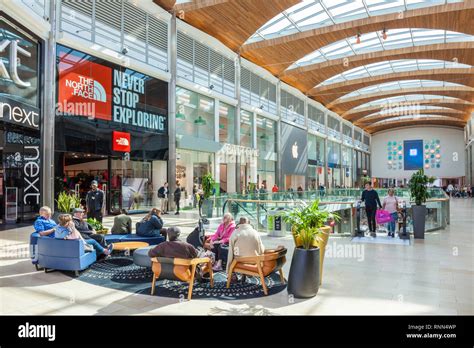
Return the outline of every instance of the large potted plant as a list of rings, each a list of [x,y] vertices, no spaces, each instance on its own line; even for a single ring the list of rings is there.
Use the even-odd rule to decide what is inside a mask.
[[[74,194],[69,194],[63,191],[59,193],[57,200],[56,199],[57,207],[55,214],[54,212],[53,219],[57,221],[57,217],[61,214],[66,214],[71,213],[74,208],[79,208],[80,206],[80,198]]]
[[[108,229],[103,227],[103,224],[94,218],[88,218],[86,221],[98,234],[106,234],[108,233]]]
[[[214,195],[215,187],[215,181],[210,173],[208,173],[202,177],[202,185],[203,195],[199,202],[199,213],[201,217],[204,211],[206,218],[211,218],[213,214],[213,201],[209,198]]]
[[[425,221],[426,217],[427,209],[425,205],[423,205],[430,196],[429,194],[427,185],[434,182],[435,178],[426,176],[424,172],[425,170],[421,169],[413,174],[408,184],[409,187],[411,200],[414,200],[415,204],[416,205],[412,205],[413,226],[414,238],[424,239],[425,227]]]
[[[321,281],[325,249],[329,237],[330,227],[323,225],[330,219],[339,219],[339,215],[319,209],[319,202],[318,200],[309,205],[303,203],[292,210],[283,213],[283,218],[286,223],[290,224],[295,243],[295,247],[292,259],[288,281],[288,293],[298,298],[306,298],[315,296],[318,292]]]

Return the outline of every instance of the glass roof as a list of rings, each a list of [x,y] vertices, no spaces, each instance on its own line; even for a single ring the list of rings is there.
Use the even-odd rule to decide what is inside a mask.
[[[320,84],[318,86],[347,81],[367,77],[378,76],[393,73],[412,71],[433,69],[471,68],[472,66],[451,61],[420,59],[403,59],[401,60],[394,60],[382,62],[379,62],[355,68],[334,76],[324,81]]]
[[[439,115],[409,115],[405,116],[401,116],[387,119],[375,122],[370,124],[370,126],[376,126],[381,124],[399,121],[406,120],[431,120],[435,119],[448,120],[454,121],[456,120],[461,121],[460,119]]]
[[[448,3],[462,2],[462,0],[304,0],[279,14],[265,24],[252,36],[245,42],[248,43],[270,39],[313,29],[369,17],[419,8],[423,8],[440,5]]]
[[[461,87],[464,85],[455,83],[442,81],[430,80],[400,80],[402,81],[397,81],[385,83],[380,84],[366,87],[352,92],[345,95],[338,99],[342,100],[353,97],[360,96],[367,94],[388,91],[399,90],[409,88],[415,88],[438,87]]]
[[[474,36],[461,33],[443,30],[424,29],[414,28],[403,28],[401,29],[393,29],[387,31],[387,38],[383,40],[383,33],[380,31],[362,34],[360,38],[360,43],[356,42],[356,37],[350,37],[327,45],[307,55],[291,65],[288,69],[290,69],[310,64],[321,63],[326,61],[374,52],[402,48],[420,46],[441,43],[474,41]]]
[[[384,104],[395,103],[413,103],[415,106],[417,101],[427,100],[434,99],[438,100],[442,99],[447,100],[458,100],[458,98],[440,95],[422,94],[407,94],[409,95],[404,95],[391,97],[387,98],[383,98],[371,101],[367,103],[362,104],[352,109],[352,110],[356,111],[355,110],[367,107],[374,106],[383,106]]]
[[[453,109],[446,107],[435,106],[427,105],[401,105],[399,106],[395,106],[388,108],[384,108],[377,112],[370,114],[359,119],[359,121],[363,121],[366,119],[388,115],[397,115],[408,114],[413,115],[423,110],[446,110],[453,111]]]

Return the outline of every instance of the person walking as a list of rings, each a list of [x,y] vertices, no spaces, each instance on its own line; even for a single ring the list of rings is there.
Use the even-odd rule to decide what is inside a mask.
[[[90,218],[94,218],[102,224],[102,211],[104,204],[104,192],[98,188],[98,183],[95,179],[91,183],[91,190],[87,193],[86,197],[87,217]]]
[[[169,193],[168,184],[166,181],[159,189],[157,194],[160,201],[160,209],[163,215],[164,214],[168,214],[168,199]]]
[[[179,215],[180,213],[180,209],[181,191],[181,186],[179,182],[177,182],[176,185],[176,189],[174,192],[174,201],[176,205],[176,211],[175,215]]]
[[[367,215],[369,230],[372,236],[376,238],[376,219],[375,221],[377,206],[381,209],[381,203],[377,192],[372,187],[371,183],[365,183],[365,190],[362,192],[361,201],[365,203],[366,215]]]
[[[390,214],[392,219],[388,224],[388,236],[391,237],[395,237],[396,223],[398,219],[398,200],[396,196],[394,194],[394,190],[395,189],[392,188],[388,189],[388,195],[384,198],[382,206],[382,209],[388,211]]]

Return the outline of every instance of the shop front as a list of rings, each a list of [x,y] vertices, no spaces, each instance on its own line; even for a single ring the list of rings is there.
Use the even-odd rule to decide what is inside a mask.
[[[130,212],[142,212],[157,204],[157,190],[167,179],[168,139],[167,116],[168,104],[168,86],[165,82],[96,57],[62,46],[58,46],[57,53],[58,68],[57,87],[57,111],[55,127],[55,194],[64,191],[74,192],[84,199],[92,181],[96,180],[106,195],[106,210],[113,214],[125,209]]]
[[[257,132],[256,137],[256,142],[258,151],[257,168],[257,185],[263,185],[268,190],[270,191],[276,182],[277,154],[277,122],[259,115],[256,115],[256,128]]]
[[[333,141],[328,141],[327,151],[328,171],[328,187],[332,188],[336,188],[341,187],[341,170],[342,170],[340,154],[341,154],[341,144]]]
[[[308,134],[308,155],[307,190],[316,190],[321,186],[325,186],[325,140],[317,135],[312,134]]]
[[[32,220],[38,212],[41,202],[41,154],[41,105],[40,98],[41,74],[40,69],[41,45],[38,39],[31,33],[0,12],[0,159],[0,223],[17,223]]]
[[[281,151],[281,164],[284,189],[296,191],[301,187],[304,191],[308,165],[308,155],[307,132],[306,130],[282,122],[281,131],[281,142],[282,146]]]

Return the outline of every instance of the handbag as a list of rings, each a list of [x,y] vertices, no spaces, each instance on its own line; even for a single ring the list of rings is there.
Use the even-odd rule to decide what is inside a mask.
[[[387,223],[392,221],[392,218],[391,213],[385,210],[377,210],[376,213],[376,220],[377,224],[382,224]]]

